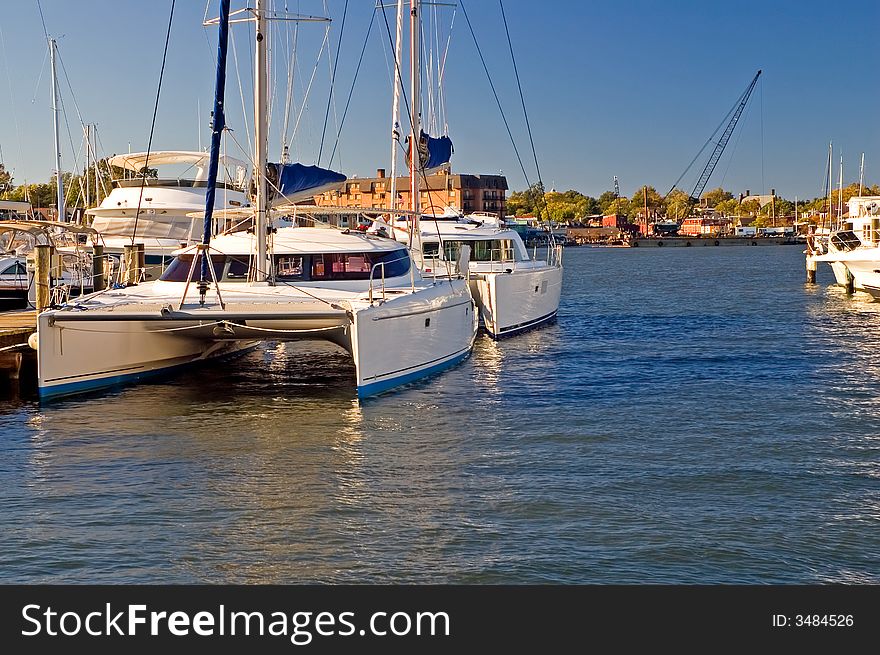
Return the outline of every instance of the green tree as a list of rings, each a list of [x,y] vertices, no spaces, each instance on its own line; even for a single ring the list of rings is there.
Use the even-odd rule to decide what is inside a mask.
[[[731,199],[734,197],[732,193],[723,189],[722,187],[719,187],[706,192],[700,197],[707,207],[717,208],[720,203]]]
[[[645,211],[646,197],[647,196],[648,213],[655,215],[660,212],[663,203],[663,199],[653,186],[646,185],[639,188],[631,198],[629,206],[631,212],[643,215]]]
[[[675,189],[666,196],[664,203],[667,217],[676,220],[684,220],[690,212],[691,206],[689,195],[685,192],[679,189]]]
[[[509,213],[516,216],[529,215],[533,215],[540,218],[540,213],[544,205],[544,191],[542,183],[534,183],[527,190],[520,192],[513,192],[506,201],[507,209]]]
[[[745,202],[740,205],[740,214],[745,215],[754,216],[758,214],[760,210],[760,204],[757,200],[753,199]]]
[[[0,162],[0,194],[6,193],[12,189],[12,175],[6,169],[4,165]]]
[[[718,203],[715,207],[716,211],[725,216],[733,216],[738,215],[739,203],[737,199],[731,197]]]

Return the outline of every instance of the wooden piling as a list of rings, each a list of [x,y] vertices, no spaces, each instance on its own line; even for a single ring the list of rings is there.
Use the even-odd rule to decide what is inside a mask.
[[[138,257],[137,246],[133,244],[124,245],[123,261],[124,267],[124,281],[126,285],[136,285],[138,280]]]
[[[35,270],[34,282],[36,293],[36,309],[38,313],[43,311],[49,307],[51,302],[51,285],[50,274],[53,248],[49,245],[37,245],[34,250]]]
[[[103,245],[94,245],[92,249],[92,279],[94,291],[100,291],[106,288],[106,284],[104,265],[104,249]]]
[[[809,253],[806,257],[806,279],[807,283],[814,284],[816,281],[817,262],[815,258]]]

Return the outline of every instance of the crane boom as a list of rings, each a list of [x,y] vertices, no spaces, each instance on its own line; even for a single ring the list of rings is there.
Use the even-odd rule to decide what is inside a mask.
[[[716,143],[713,151],[706,165],[696,183],[690,196],[693,202],[698,202],[708,182],[729,141],[739,119],[744,110],[762,72],[760,69],[751,81],[748,87],[739,98],[736,108],[721,137]]]

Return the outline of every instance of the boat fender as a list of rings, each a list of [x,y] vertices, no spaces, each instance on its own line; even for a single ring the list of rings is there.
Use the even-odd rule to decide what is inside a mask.
[[[664,245],[663,242],[664,241],[658,241],[657,245],[658,247],[662,247]]]
[[[720,244],[719,240],[715,240],[714,242],[714,246],[719,246]]]
[[[34,332],[28,338],[27,342],[28,346],[34,350],[38,350],[38,333]]]

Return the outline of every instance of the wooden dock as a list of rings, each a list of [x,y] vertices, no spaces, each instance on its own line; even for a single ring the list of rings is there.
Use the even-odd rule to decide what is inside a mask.
[[[7,349],[12,349],[13,346],[26,345],[29,336],[36,331],[36,312],[32,310],[28,311],[13,311],[0,313],[0,351]]]
[[[0,375],[15,380],[19,377],[25,357],[29,355],[28,339],[30,335],[36,331],[36,311],[12,311],[0,313]]]

